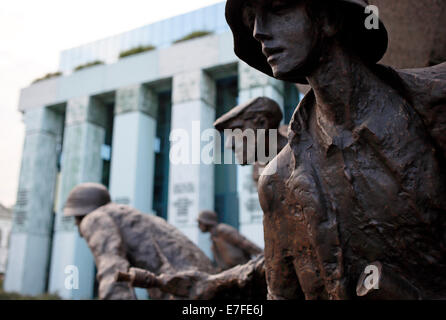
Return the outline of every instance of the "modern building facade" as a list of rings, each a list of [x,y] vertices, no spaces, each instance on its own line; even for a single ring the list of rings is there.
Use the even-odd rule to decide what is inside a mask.
[[[224,165],[192,161],[188,163],[172,163],[169,159],[169,150],[176,140],[170,135],[174,130],[188,133],[192,144],[204,145],[199,135],[206,129],[212,128],[216,118],[238,104],[256,96],[269,96],[282,106],[287,123],[299,99],[295,86],[267,77],[238,60],[234,54],[232,35],[224,21],[224,2],[87,45],[62,52],[60,64],[63,76],[35,83],[21,91],[19,109],[23,114],[26,130],[18,194],[10,243],[10,253],[5,282],[5,289],[26,294],[57,293],[67,299],[87,299],[95,297],[95,264],[86,243],[79,235],[73,220],[62,216],[63,205],[70,190],[81,182],[101,182],[109,188],[113,201],[130,205],[145,213],[159,215],[177,227],[210,256],[210,238],[199,231],[196,220],[200,210],[209,209],[217,211],[221,221],[234,225],[243,234],[263,247],[262,214],[250,166]],[[149,45],[157,46],[154,50],[119,59],[119,53],[133,47]],[[172,43],[192,31],[211,31],[209,35],[177,43]],[[67,286],[67,279],[74,267],[78,270],[78,286]],[[107,63],[73,72],[76,65],[90,62],[100,60]]]
[[[8,255],[8,248],[9,240],[12,224],[12,211],[8,208],[5,207],[0,204],[0,274],[4,274],[6,270],[7,259]]]

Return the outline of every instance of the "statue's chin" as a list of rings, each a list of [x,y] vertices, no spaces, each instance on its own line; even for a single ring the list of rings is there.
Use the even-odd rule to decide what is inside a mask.
[[[272,68],[273,75],[275,79],[291,82],[295,82],[295,80],[300,78],[304,77],[306,77],[297,71],[299,70],[286,71],[282,71],[278,69],[274,68]]]
[[[270,65],[274,78],[285,81],[291,82],[295,82],[300,79],[307,77],[311,62],[309,59],[298,60],[298,61],[294,60],[295,63],[288,65],[281,64]]]

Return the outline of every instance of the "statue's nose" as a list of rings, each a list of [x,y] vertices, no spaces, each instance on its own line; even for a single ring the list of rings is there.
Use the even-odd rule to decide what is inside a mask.
[[[264,14],[257,14],[254,20],[253,37],[257,40],[259,41],[271,39],[271,34],[267,31],[266,24],[266,18]]]

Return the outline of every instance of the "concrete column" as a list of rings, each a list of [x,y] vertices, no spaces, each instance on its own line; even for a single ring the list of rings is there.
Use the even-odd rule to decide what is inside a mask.
[[[152,205],[153,199],[155,156],[154,148],[156,133],[157,97],[155,93],[141,85],[136,85],[129,87],[118,89],[116,93],[116,98],[113,137],[110,185],[110,191],[113,201],[130,205],[145,213],[153,213]]]
[[[24,116],[26,131],[19,182],[17,201],[14,212],[13,228],[11,233],[8,262],[4,287],[6,291],[17,292],[28,295],[37,295],[45,291],[53,212],[54,191],[57,172],[57,149],[63,126],[63,115],[47,108],[43,107],[27,111]]]
[[[264,247],[263,226],[263,215],[258,198],[257,188],[252,178],[253,166],[238,166],[237,171],[237,181],[239,197],[239,231],[249,239],[258,245]],[[264,96],[274,100],[279,104],[283,113],[284,97],[284,87],[283,82],[268,76],[254,69],[241,61],[238,66],[239,82],[239,104],[243,103],[253,98]]]
[[[84,239],[80,237],[72,217],[63,217],[63,207],[70,191],[78,184],[84,182],[101,182],[102,172],[101,148],[105,138],[105,130],[106,112],[105,107],[89,96],[68,101],[66,116],[62,160],[62,165],[57,204],[58,204],[55,230],[53,240],[53,249],[50,275],[49,292],[57,293],[66,299],[89,299],[93,297],[94,281],[94,262],[93,257]]]
[[[172,140],[173,135],[177,134],[181,135],[187,140],[184,149],[185,161],[179,164],[173,163],[171,157],[169,180],[168,221],[177,227],[184,233],[207,254],[211,257],[209,233],[204,234],[199,231],[197,221],[198,213],[202,210],[214,210],[214,165],[202,163],[200,156],[202,147],[209,143],[200,141],[201,132],[206,129],[213,129],[213,124],[215,117],[215,95],[216,89],[215,82],[202,70],[175,75],[173,79],[171,137],[171,150],[178,147],[180,143],[185,143],[184,139]]]

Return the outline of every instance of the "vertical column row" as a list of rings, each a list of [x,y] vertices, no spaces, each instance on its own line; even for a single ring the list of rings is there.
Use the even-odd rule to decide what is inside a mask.
[[[264,246],[263,227],[263,214],[258,197],[257,188],[253,180],[253,166],[238,166],[237,180],[239,197],[239,231],[253,242],[262,247]],[[238,66],[239,82],[239,104],[243,103],[253,98],[264,96],[274,100],[279,104],[283,113],[284,97],[283,98],[284,87],[283,82],[270,77],[256,70],[241,61]]]
[[[17,202],[14,212],[13,228],[11,235],[8,262],[4,286],[5,290],[31,295],[42,294],[45,290],[47,270],[51,237],[51,229],[53,214],[53,201],[55,184],[57,172],[57,146],[63,127],[63,116],[55,111],[48,108],[43,107],[31,110],[25,113],[24,120],[26,127],[26,131],[18,189]]]
[[[102,168],[101,147],[104,142],[105,134],[106,110],[104,106],[92,97],[82,97],[68,101],[66,113],[63,149],[62,169],[59,186],[57,204],[58,204],[55,231],[53,239],[53,249],[50,273],[49,292],[55,292],[67,299],[88,299],[93,297],[94,277],[94,262],[93,257],[84,239],[80,237],[72,217],[64,217],[62,211],[67,197],[72,188],[83,182],[101,182],[102,176]],[[77,267],[79,280],[78,288],[66,287],[67,266]]]
[[[175,75],[173,79],[171,137],[175,136],[177,140],[171,141],[171,149],[179,152],[172,153],[177,159],[170,159],[169,190],[168,221],[177,227],[184,233],[206,253],[211,256],[209,234],[202,234],[198,228],[197,218],[200,210],[214,210],[214,165],[203,163],[200,158],[202,147],[208,143],[201,140],[201,133],[206,129],[212,129],[215,116],[215,99],[216,89],[215,82],[202,70]]]

